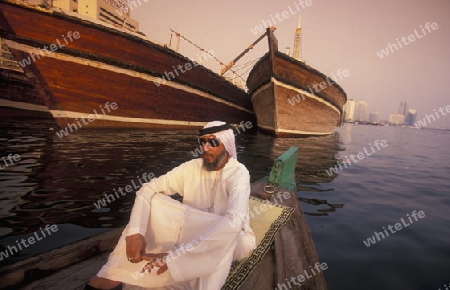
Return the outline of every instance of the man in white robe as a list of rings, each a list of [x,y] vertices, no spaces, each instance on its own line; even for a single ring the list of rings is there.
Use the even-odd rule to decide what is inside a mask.
[[[255,236],[250,227],[248,209],[250,189],[250,176],[245,166],[237,161],[234,134],[230,126],[223,122],[215,121],[207,124],[200,132],[199,144],[203,150],[202,158],[194,159],[184,163],[165,174],[143,185],[138,192],[129,222],[122,234],[118,244],[106,263],[85,289],[121,289],[121,282],[142,287],[141,289],[188,289],[209,290],[220,289],[225,282],[233,260],[245,258],[255,247]],[[183,198],[183,205],[165,196],[179,193]]]

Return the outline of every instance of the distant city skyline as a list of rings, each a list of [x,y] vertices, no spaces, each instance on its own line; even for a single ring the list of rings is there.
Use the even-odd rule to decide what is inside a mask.
[[[404,101],[399,102],[398,112],[394,112],[395,110],[385,118],[380,117],[380,112],[369,111],[370,105],[362,99],[357,101],[349,99],[344,107],[344,120],[348,122],[360,122],[383,123],[387,123],[391,125],[399,125],[414,126],[417,120],[417,109],[409,109],[409,103]]]

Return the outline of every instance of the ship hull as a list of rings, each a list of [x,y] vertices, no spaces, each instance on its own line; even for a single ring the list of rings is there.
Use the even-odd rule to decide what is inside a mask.
[[[258,126],[261,131],[281,137],[300,136],[312,136],[333,134],[336,126],[340,126],[343,111],[343,107],[347,99],[346,94],[339,85],[323,74],[303,63],[277,51],[270,51],[261,58],[251,71],[247,81],[257,119]],[[269,39],[269,47],[273,47]],[[322,83],[322,87],[317,86]]]
[[[52,115],[41,98],[31,82],[27,77],[24,72],[18,70],[5,67],[0,67],[0,116],[4,118],[18,118],[22,117],[33,118],[52,118]]]
[[[218,119],[234,124],[244,121],[256,122],[250,98],[245,92],[201,65],[169,49],[154,43],[136,34],[123,32],[111,27],[48,9],[38,8],[12,1],[0,2],[0,28],[7,44],[17,60],[25,64],[24,69],[31,79],[42,100],[60,127],[73,125],[77,127],[142,127],[160,129],[188,129],[199,128],[209,121]],[[68,41],[68,31],[79,34],[79,38]],[[42,48],[55,44],[56,50],[49,53]]]

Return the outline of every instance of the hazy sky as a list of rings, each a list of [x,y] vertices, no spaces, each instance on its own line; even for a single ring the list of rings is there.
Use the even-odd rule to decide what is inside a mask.
[[[450,0],[419,1],[415,0],[382,0],[378,1],[356,0],[312,0],[308,3],[296,0],[258,1],[254,0],[202,1],[179,2],[169,1],[141,1],[142,5],[132,10],[132,16],[140,22],[140,29],[152,40],[161,44],[168,44],[170,36],[169,28],[173,28],[204,48],[213,52],[217,58],[227,63],[241,52],[260,35],[252,32],[254,28],[270,21],[277,29],[275,34],[279,42],[279,50],[284,52],[287,46],[293,47],[294,35],[299,17],[299,7],[301,12],[303,33],[302,40],[302,55],[308,64],[328,75],[336,74],[339,69],[349,71],[350,75],[337,81],[347,93],[348,99],[363,100],[369,104],[369,112],[379,112],[382,119],[387,119],[390,113],[397,113],[400,101],[408,102],[410,108],[418,110],[418,119],[450,104],[450,95],[448,91],[450,76]],[[263,40],[256,47],[251,54],[237,64],[243,64],[262,56],[267,50],[267,41]],[[199,52],[183,40],[180,44],[180,53],[194,59]],[[441,120],[431,123],[431,127],[450,128],[450,114],[443,116],[439,114]],[[388,48],[388,44],[396,44],[398,49],[381,58],[376,53]],[[219,64],[209,59],[202,64],[218,72]],[[427,22],[436,24],[428,31],[425,27]]]

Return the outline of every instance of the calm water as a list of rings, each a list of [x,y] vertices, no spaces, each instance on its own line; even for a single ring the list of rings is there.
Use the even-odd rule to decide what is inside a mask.
[[[450,200],[447,180],[450,176],[450,132],[346,124],[331,136],[302,139],[278,139],[260,134],[238,135],[238,158],[249,168],[253,182],[269,174],[273,159],[291,146],[300,146],[301,152],[296,171],[299,198],[321,260],[330,266],[325,272],[330,290],[341,289],[443,289],[450,281]],[[0,165],[4,165],[3,157],[18,153],[22,160],[0,171],[0,251],[6,251],[7,247],[16,245],[16,240],[29,237],[46,225],[57,225],[57,231],[0,262],[0,267],[127,223],[134,193],[130,193],[107,205],[98,209],[92,204],[104,195],[138,181],[144,173],[159,175],[194,156],[189,152],[195,149],[196,132],[152,132],[144,130],[81,130],[61,139],[55,135],[55,123],[48,121],[26,120],[20,121],[0,120]],[[391,225],[401,222],[402,217],[409,225],[368,247],[362,242]],[[326,170],[357,152],[363,152],[363,159],[330,176]],[[424,212],[426,216],[410,223],[408,217],[415,210]],[[388,146],[379,150],[373,145],[376,140],[386,140]],[[372,152],[369,142],[376,152],[369,156],[363,151]]]

